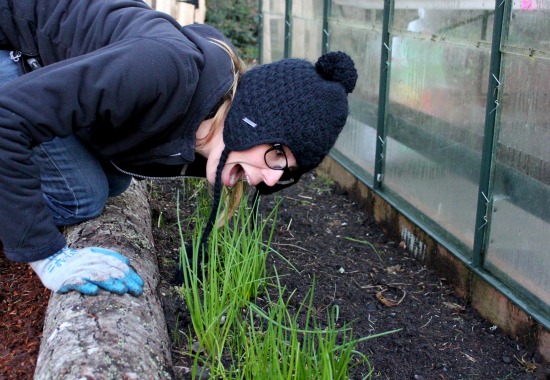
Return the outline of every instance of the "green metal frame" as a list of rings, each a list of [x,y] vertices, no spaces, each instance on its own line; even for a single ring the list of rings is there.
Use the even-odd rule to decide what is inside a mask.
[[[331,10],[331,1],[324,0],[323,8],[323,12],[322,33],[323,33],[322,38],[322,45],[321,49],[323,55],[330,51],[330,40],[329,23],[328,21]]]
[[[490,222],[493,199],[496,145],[498,140],[498,125],[497,121],[500,114],[499,102],[502,54],[500,48],[504,33],[508,33],[509,23],[505,15],[510,15],[512,1],[496,2],[495,10],[491,57],[487,98],[485,124],[478,197],[472,266],[476,268],[482,267],[490,233]]]
[[[380,73],[379,94],[379,99],[377,125],[377,134],[375,158],[374,177],[373,181],[374,185],[374,189],[381,189],[384,177],[384,173],[386,142],[387,131],[386,124],[386,106],[388,98],[390,74],[391,41],[390,34],[390,24],[393,17],[393,0],[385,0],[384,4],[383,25],[381,51]]]
[[[258,0],[258,61],[261,65],[262,64],[264,63],[263,54],[263,30],[264,26],[263,19],[263,0]]]
[[[292,0],[286,0],[285,5],[285,32],[284,53],[284,57],[287,58],[291,57],[292,53]]]

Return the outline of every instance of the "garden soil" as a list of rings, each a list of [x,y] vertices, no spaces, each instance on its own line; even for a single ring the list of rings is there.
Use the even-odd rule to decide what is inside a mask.
[[[462,299],[455,296],[449,284],[407,253],[404,242],[389,239],[373,218],[324,175],[306,174],[299,183],[276,194],[262,197],[260,211],[265,217],[282,196],[272,246],[284,259],[275,254],[269,256],[268,267],[275,266],[288,293],[296,291],[292,299],[297,308],[314,283],[314,312],[321,322],[326,320],[327,313],[337,305],[339,312],[339,324],[348,323],[357,338],[399,329],[399,332],[359,343],[357,349],[369,356],[375,379],[457,380],[462,379],[550,379],[547,367],[535,353],[535,348],[523,346],[483,319]],[[170,282],[174,269],[173,257],[177,253],[180,243],[176,223],[175,191],[170,183],[155,184],[153,193],[158,194],[152,204],[154,228],[162,278],[166,279],[161,290],[170,336],[175,337],[189,329],[189,317],[183,301],[177,297]],[[181,375],[190,366],[185,339],[181,339],[182,344],[173,346],[173,360]],[[353,378],[362,378],[369,370],[365,367],[358,367]],[[189,205],[183,205],[184,213],[190,212]]]
[[[339,311],[338,321],[340,325],[349,324],[356,339],[397,329],[401,331],[359,343],[357,350],[369,356],[374,379],[492,379],[550,379],[549,368],[535,352],[535,348],[523,346],[480,317],[465,301],[454,295],[450,285],[408,254],[404,242],[390,239],[368,214],[327,178],[313,174],[305,175],[300,183],[277,194],[261,198],[260,212],[266,215],[282,195],[272,246],[279,254],[270,255],[268,265],[271,272],[276,268],[288,292],[297,291],[292,299],[298,307],[314,283],[314,315],[325,322],[327,313],[337,307]],[[0,253],[0,379],[32,379],[41,335],[44,313],[49,296],[28,266],[8,262]],[[183,301],[179,298],[173,280],[180,242],[177,226],[176,203],[177,189],[181,189],[181,181],[162,181],[150,185],[153,228],[162,281],[159,288],[170,336],[175,339],[171,350],[178,378],[188,378],[187,371],[191,364],[186,352],[190,349],[181,332],[189,332],[190,319]],[[353,378],[360,378],[368,372],[368,367],[359,366],[353,374]],[[183,214],[192,215],[193,202],[181,205]]]

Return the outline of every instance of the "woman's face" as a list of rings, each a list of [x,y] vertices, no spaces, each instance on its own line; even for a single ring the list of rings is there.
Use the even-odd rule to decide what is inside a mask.
[[[228,187],[232,187],[239,181],[247,181],[249,185],[254,186],[262,182],[269,186],[275,185],[279,180],[283,174],[283,170],[272,169],[267,165],[264,157],[266,153],[273,145],[267,144],[263,144],[244,151],[233,151],[229,153],[227,161],[223,169],[221,178],[222,184]],[[219,154],[217,160],[208,160],[207,169],[207,178],[210,184],[214,184],[216,175],[216,171],[219,160]],[[292,169],[297,167],[297,162],[290,149],[281,146],[287,158],[288,168]]]

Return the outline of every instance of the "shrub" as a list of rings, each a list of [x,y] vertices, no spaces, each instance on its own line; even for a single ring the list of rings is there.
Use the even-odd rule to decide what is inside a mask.
[[[220,0],[212,0],[207,2],[207,10],[205,22],[217,28],[233,43],[244,61],[249,62],[258,59],[258,20],[257,1],[245,0],[224,1]]]

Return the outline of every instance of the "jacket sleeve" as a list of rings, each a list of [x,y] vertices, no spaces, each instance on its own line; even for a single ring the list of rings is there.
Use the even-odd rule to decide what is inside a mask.
[[[86,137],[92,145],[103,138],[108,143],[96,145],[104,148],[103,155],[109,156],[109,147],[118,144],[128,144],[123,149],[129,149],[173,124],[180,114],[185,112],[198,78],[196,65],[192,64],[192,57],[187,57],[182,69],[182,54],[174,43],[153,39],[128,39],[108,46],[88,54],[50,65],[18,78],[2,86],[0,94],[0,239],[3,243],[6,256],[11,260],[23,262],[34,261],[48,257],[64,246],[65,240],[55,226],[40,189],[39,170],[31,161],[33,146],[52,139],[57,136],[63,137],[75,132]]]

